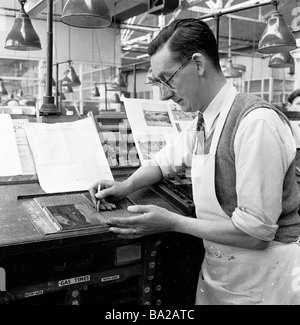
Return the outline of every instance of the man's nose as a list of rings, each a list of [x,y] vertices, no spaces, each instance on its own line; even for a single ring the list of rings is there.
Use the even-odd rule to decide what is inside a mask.
[[[171,99],[174,95],[174,91],[171,89],[163,85],[161,87],[161,99],[163,100],[167,100]]]

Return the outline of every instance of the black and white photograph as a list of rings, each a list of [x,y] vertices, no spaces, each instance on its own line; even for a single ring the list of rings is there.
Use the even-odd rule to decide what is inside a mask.
[[[210,317],[202,312],[206,306],[275,305],[300,306],[300,0],[0,0],[0,306],[61,306],[95,306],[96,322],[122,320],[134,323],[170,319],[202,322]],[[54,311],[42,319],[52,315],[60,319]],[[1,317],[13,321],[11,310],[9,318]]]

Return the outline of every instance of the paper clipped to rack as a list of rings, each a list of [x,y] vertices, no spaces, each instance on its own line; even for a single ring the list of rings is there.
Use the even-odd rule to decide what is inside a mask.
[[[172,142],[176,137],[194,118],[190,113],[183,112],[178,105],[170,101],[162,101],[142,99],[132,99],[124,98],[124,104],[136,147],[140,158],[141,164],[147,164],[157,152],[163,148],[168,143]]]
[[[29,123],[26,129],[27,136],[33,155],[40,185],[43,190],[47,193],[82,191],[88,190],[91,185],[98,180],[103,179],[113,180],[112,174],[93,120],[90,116],[86,118],[78,121],[52,124],[42,123]]]
[[[0,176],[13,176],[22,174],[22,170],[21,163],[18,151],[14,129],[11,117],[9,114],[0,114],[0,153],[1,151],[0,160]]]

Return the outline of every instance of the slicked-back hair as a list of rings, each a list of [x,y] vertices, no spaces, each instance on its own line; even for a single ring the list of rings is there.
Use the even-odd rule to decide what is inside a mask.
[[[288,99],[288,101],[291,105],[295,99],[295,98],[300,97],[300,89],[296,89],[298,90],[293,91],[290,95]]]
[[[173,54],[174,61],[182,62],[195,53],[203,53],[211,62],[217,70],[221,70],[217,43],[214,34],[208,25],[204,22],[198,19],[192,18],[180,19],[174,21],[163,29],[150,44],[148,48],[148,54],[150,57],[157,53],[166,43]]]

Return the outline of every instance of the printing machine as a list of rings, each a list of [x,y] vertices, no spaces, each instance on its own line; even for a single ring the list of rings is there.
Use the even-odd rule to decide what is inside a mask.
[[[5,177],[0,178],[0,268],[5,269],[6,281],[6,291],[0,291],[0,304],[13,305],[160,305],[194,305],[198,276],[204,253],[202,240],[188,235],[176,233],[164,233],[131,240],[124,240],[109,232],[107,227],[78,230],[48,235],[41,234],[32,221],[34,211],[24,209],[23,199],[45,195],[40,186],[36,175]],[[155,204],[188,217],[195,217],[191,194],[191,185],[188,178],[183,174],[172,180],[163,180],[160,184],[137,191],[127,198],[126,204]],[[122,166],[111,168],[116,181],[126,178],[136,169]],[[88,197],[89,193],[83,193]]]

